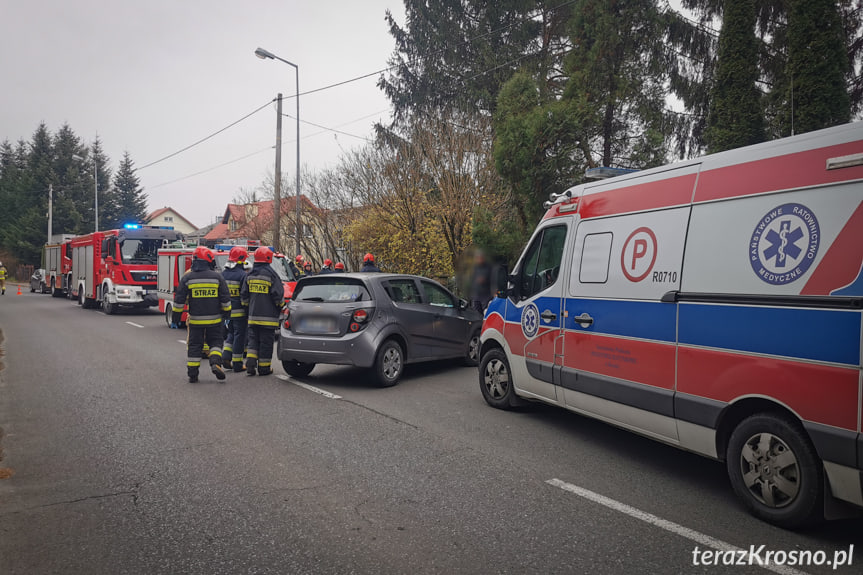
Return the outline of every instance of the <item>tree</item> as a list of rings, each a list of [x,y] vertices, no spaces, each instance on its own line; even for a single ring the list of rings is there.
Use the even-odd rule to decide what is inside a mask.
[[[140,181],[135,172],[134,163],[128,151],[125,151],[117,172],[114,177],[112,193],[118,209],[115,220],[110,223],[111,227],[120,227],[127,222],[142,222],[147,216],[147,197],[140,185]]]
[[[766,139],[764,113],[761,94],[756,85],[759,76],[757,39],[755,35],[756,19],[755,0],[724,0],[723,23],[719,39],[718,56],[705,137],[709,153],[718,152],[761,142]]]
[[[789,0],[788,31],[788,56],[786,76],[788,82],[786,99],[789,104],[786,111],[786,125],[793,126],[794,133],[802,133],[848,122],[851,116],[851,101],[846,81],[849,65],[845,34],[840,13],[834,0]]]

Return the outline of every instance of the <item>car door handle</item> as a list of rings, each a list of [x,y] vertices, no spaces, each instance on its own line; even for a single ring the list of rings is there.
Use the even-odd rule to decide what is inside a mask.
[[[557,319],[557,314],[554,313],[548,310],[546,310],[540,315],[541,319],[542,319],[547,322],[553,321]]]
[[[576,323],[578,323],[581,327],[586,328],[592,324],[594,320],[590,315],[586,313],[582,313],[582,314],[578,316],[573,318]]]

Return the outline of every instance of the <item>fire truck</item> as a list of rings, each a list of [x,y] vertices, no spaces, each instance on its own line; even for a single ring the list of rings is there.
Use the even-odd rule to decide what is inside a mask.
[[[166,325],[170,326],[172,318],[172,306],[175,291],[183,274],[191,268],[195,246],[187,246],[181,243],[177,243],[158,250],[158,281],[157,294],[159,311],[165,315]],[[291,297],[296,283],[296,279],[290,269],[288,261],[283,254],[277,253],[274,257],[272,267],[283,281],[286,302]],[[221,271],[225,268],[230,250],[236,245],[216,245],[214,249],[216,256],[216,269]],[[253,252],[261,245],[250,243],[244,246],[249,252],[250,262]],[[186,312],[182,317],[182,323],[186,322]]]
[[[45,283],[50,286],[52,297],[62,297],[68,294],[68,280],[71,274],[72,263],[71,252],[71,239],[75,236],[69,235],[52,236],[53,241],[44,246]]]
[[[107,230],[76,237],[71,240],[72,262],[71,271],[67,280],[70,296],[85,308],[93,308],[101,304],[104,312],[109,315],[115,313],[121,307],[144,307],[157,305],[158,301],[156,293],[157,273],[157,254],[160,247],[169,243],[182,240],[182,234],[171,227],[144,226],[138,224],[126,224],[123,229]]]

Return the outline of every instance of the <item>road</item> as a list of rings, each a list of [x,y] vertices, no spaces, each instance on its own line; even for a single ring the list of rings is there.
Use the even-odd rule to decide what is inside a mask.
[[[15,473],[0,482],[0,574],[447,573],[771,573],[761,567],[693,566],[693,550],[705,543],[784,550],[837,551],[856,543],[854,565],[833,571],[828,567],[798,567],[785,573],[863,573],[863,520],[839,520],[799,534],[778,529],[750,517],[734,499],[723,465],[545,405],[510,414],[487,407],[480,394],[475,370],[445,363],[412,367],[398,387],[379,390],[359,370],[318,366],[303,388],[277,368],[279,378],[229,374],[227,384],[218,384],[207,371],[198,385],[186,383],[182,332],[169,330],[156,312],[110,316],[44,295],[8,295],[0,297],[3,357],[0,384],[1,467]]]

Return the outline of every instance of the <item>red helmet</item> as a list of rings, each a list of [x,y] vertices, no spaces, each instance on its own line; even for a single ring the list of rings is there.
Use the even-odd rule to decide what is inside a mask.
[[[235,262],[239,262],[244,261],[248,258],[248,253],[247,249],[241,246],[233,246],[229,252],[228,261]]]
[[[333,263],[331,259],[325,259],[323,263],[324,266],[332,266]]]
[[[193,255],[195,259],[206,261],[208,263],[213,263],[215,260],[215,255],[213,251],[205,246],[199,246],[194,250]]]
[[[364,264],[365,263],[369,262],[374,263],[375,259],[374,255],[371,253],[366,253],[363,259]]]
[[[254,259],[255,263],[272,263],[273,259],[274,252],[270,248],[266,247],[258,247],[254,253]]]
[[[304,260],[304,256],[301,254],[300,254],[295,257],[295,261],[296,263],[300,263]]]
[[[341,262],[337,262],[334,267],[335,270],[339,270],[344,271],[345,269],[345,267],[344,263]]]

